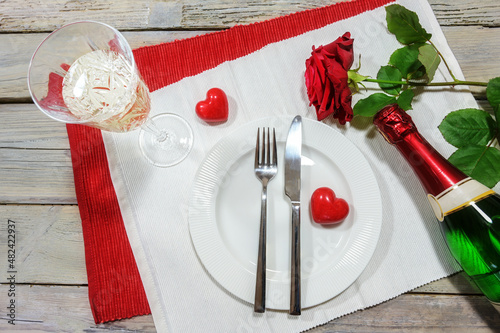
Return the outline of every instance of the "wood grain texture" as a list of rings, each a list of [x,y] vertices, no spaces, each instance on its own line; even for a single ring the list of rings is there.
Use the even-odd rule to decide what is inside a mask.
[[[77,206],[45,205],[1,205],[0,210],[2,221],[0,228],[0,266],[1,272],[7,272],[9,263],[5,260],[7,253],[6,235],[7,231],[7,219],[15,221],[15,254],[16,282],[25,284],[86,285],[87,281],[84,254],[84,247],[81,223]],[[0,283],[6,283],[7,276],[3,274],[0,277]]]
[[[16,284],[15,289],[16,317],[15,326],[9,324],[6,319],[6,311],[2,311],[0,315],[0,331],[9,332],[17,331],[50,332],[58,333],[63,332],[108,332],[112,331],[127,332],[156,332],[151,316],[140,316],[125,320],[120,320],[104,324],[95,324],[92,315],[88,299],[88,288],[76,286],[45,286]],[[8,291],[11,285],[1,284],[0,289],[0,305],[4,310],[11,298],[3,297]]]
[[[0,203],[17,203],[60,204],[76,204],[76,198],[70,154],[70,150],[48,150],[16,149],[0,149],[0,170],[1,174],[0,181]]]
[[[473,81],[482,81],[487,82],[489,79],[500,76],[500,57],[496,56],[492,56],[499,47],[500,43],[500,28],[468,27],[441,27],[444,33],[449,45],[457,60],[463,72],[466,79]],[[483,90],[478,88],[475,91]]]
[[[455,0],[429,0],[436,17],[438,20],[441,26],[454,25],[472,25],[490,27],[500,26],[500,2],[496,0],[479,1],[469,0],[463,0],[459,1]]]
[[[0,125],[0,204],[10,203],[14,204],[25,203],[48,204],[77,204],[76,198],[68,139],[65,125],[51,119],[38,110],[34,104],[0,104],[0,113],[4,120]]]
[[[498,332],[500,328],[500,317],[496,311],[483,296],[454,296],[442,295],[438,296],[420,295],[403,295],[394,299],[363,311],[359,311],[333,321],[322,327],[317,328],[314,332],[349,332],[353,331],[370,333],[377,332],[432,332],[475,333]]]
[[[410,292],[416,294],[445,294],[468,295],[481,295],[481,292],[479,290],[469,277],[463,272],[460,272],[449,277],[438,280],[417,288]]]
[[[269,19],[274,17],[299,11],[323,6],[346,0],[273,1],[263,0],[209,0],[205,1],[189,0],[172,0],[168,1],[150,0],[139,1],[135,0],[86,1],[46,0],[42,2],[34,0],[10,0],[0,2],[0,29],[5,32],[30,32],[51,31],[67,23],[84,19],[104,22],[123,30],[166,29],[204,29],[221,29],[238,24],[244,24]],[[461,1],[447,0],[429,0],[431,5],[441,25],[465,25],[500,26],[500,3],[496,0],[485,0],[479,1],[465,0]]]
[[[33,104],[0,104],[0,110],[3,120],[0,124],[0,149],[4,148],[35,149],[69,149],[69,142],[65,124],[55,121],[44,114]]]

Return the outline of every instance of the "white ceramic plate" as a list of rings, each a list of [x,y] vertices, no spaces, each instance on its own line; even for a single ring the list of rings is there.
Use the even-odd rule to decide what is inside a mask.
[[[290,280],[290,228],[291,210],[289,201],[284,192],[284,145],[292,117],[282,117],[255,121],[243,126],[217,143],[201,165],[195,180],[189,206],[189,226],[193,244],[200,259],[207,270],[218,283],[232,294],[252,304],[254,297],[259,230],[261,185],[253,171],[255,142],[258,127],[275,127],[278,144],[278,174],[268,185],[267,282],[266,308],[283,310],[289,308]],[[359,276],[371,258],[377,243],[381,227],[382,213],[381,197],[375,177],[368,163],[356,146],[341,134],[323,123],[303,118],[302,178],[301,203],[301,244],[302,308],[311,307],[333,298],[352,284]],[[332,188],[338,196],[345,199],[349,204],[351,209],[347,218],[340,224],[332,226],[322,226],[313,222],[310,213],[310,198],[315,189],[325,186]]]

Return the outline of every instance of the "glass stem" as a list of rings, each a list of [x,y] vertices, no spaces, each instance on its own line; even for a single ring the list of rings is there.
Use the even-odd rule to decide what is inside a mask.
[[[166,140],[168,137],[168,133],[165,131],[161,131],[156,124],[152,118],[153,117],[148,117],[145,123],[140,127],[145,131],[150,133],[153,134],[158,142],[162,142]]]

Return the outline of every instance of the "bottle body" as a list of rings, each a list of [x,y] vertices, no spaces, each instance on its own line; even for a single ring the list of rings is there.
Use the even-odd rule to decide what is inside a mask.
[[[443,220],[439,222],[442,231],[452,255],[490,301],[496,306],[500,306],[500,197],[495,192],[477,201],[472,202],[466,205],[449,214],[444,215]]]
[[[419,133],[410,116],[396,105],[391,105],[378,112],[374,119],[374,123],[389,143],[393,144],[414,170],[428,194],[429,202],[437,218],[443,235],[453,256],[480,289],[500,312],[500,196],[490,189],[464,174],[450,163],[431,146]]]

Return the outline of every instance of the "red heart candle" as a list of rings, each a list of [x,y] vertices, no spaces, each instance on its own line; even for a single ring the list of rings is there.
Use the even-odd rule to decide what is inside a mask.
[[[344,220],[349,213],[349,204],[343,199],[337,198],[334,191],[327,187],[322,187],[315,190],[311,197],[311,201],[310,206],[313,220],[317,223],[322,224],[335,224]]]
[[[197,103],[196,108],[196,113],[198,117],[207,122],[222,122],[228,120],[228,102],[227,97],[224,91],[218,88],[211,88],[206,95],[206,99]]]

